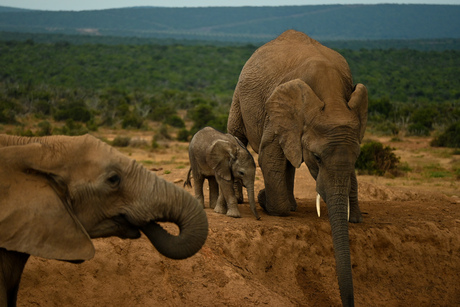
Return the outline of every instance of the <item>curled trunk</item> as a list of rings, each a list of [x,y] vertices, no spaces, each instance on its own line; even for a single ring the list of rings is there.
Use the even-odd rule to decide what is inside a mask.
[[[159,185],[159,190],[164,191],[163,210],[160,216],[142,227],[141,229],[158,251],[165,256],[174,259],[184,259],[190,257],[200,250],[206,240],[208,232],[208,223],[206,213],[202,207],[194,197],[183,190],[166,181],[160,180]],[[179,228],[180,233],[176,236],[169,233],[156,222],[171,222],[176,224]]]

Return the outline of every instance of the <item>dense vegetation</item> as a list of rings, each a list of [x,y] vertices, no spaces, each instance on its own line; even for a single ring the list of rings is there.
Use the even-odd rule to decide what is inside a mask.
[[[85,34],[78,35],[58,34],[28,33],[10,32],[0,31],[0,41],[20,41],[18,42],[32,41],[36,43],[49,43],[53,44],[65,42],[72,44],[92,44],[115,45],[198,45],[225,46],[244,46],[248,44],[244,42],[229,42],[213,40],[176,39],[172,38],[165,38],[161,39],[155,38],[131,37],[121,36],[104,36]],[[351,40],[320,40],[321,43],[333,49],[347,49],[351,50],[372,49],[379,49],[383,50],[394,49],[409,49],[423,51],[433,51],[460,50],[460,38],[451,38],[445,39],[434,38],[432,39],[419,39],[409,40],[405,39]],[[252,44],[259,47],[263,42]]]
[[[187,118],[194,122],[192,132],[207,124],[224,130],[233,91],[241,68],[257,47],[253,45],[235,46],[190,45],[173,44],[165,45],[144,44],[136,45],[72,44],[67,42],[39,43],[29,40],[24,42],[12,41],[0,42],[0,123],[7,124],[21,123],[26,118],[32,115],[46,123],[29,133],[47,134],[52,130],[46,122],[53,120],[67,123],[60,132],[73,133],[96,129],[101,125],[128,128],[146,129],[146,120],[159,121],[170,127],[182,129],[180,137],[186,139],[184,119],[178,116],[177,110],[187,110]],[[426,52],[404,49],[372,50],[364,49],[358,50],[344,49],[339,51],[349,62],[355,81],[363,83],[368,87],[370,97],[369,106],[369,125],[374,131],[397,135],[402,133],[416,135],[428,135],[434,131],[440,133],[460,120],[460,51],[434,51]]]

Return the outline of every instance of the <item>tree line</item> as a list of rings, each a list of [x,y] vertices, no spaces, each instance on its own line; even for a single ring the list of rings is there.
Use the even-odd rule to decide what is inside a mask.
[[[145,127],[146,120],[159,121],[169,126],[185,129],[184,119],[178,115],[177,110],[187,110],[187,118],[195,122],[190,134],[204,125],[212,125],[221,130],[226,130],[226,121],[233,91],[244,63],[258,47],[253,45],[226,46],[173,44],[167,45],[148,44],[140,45],[72,44],[64,41],[52,43],[37,43],[32,40],[22,41],[0,41],[0,124],[19,124],[30,115],[44,120],[67,121],[72,125],[92,130],[105,126],[139,129]],[[434,132],[443,132],[460,120],[460,51],[420,51],[408,49],[338,49],[350,65],[355,83],[364,83],[369,91],[369,127],[375,131],[390,134],[430,135]]]

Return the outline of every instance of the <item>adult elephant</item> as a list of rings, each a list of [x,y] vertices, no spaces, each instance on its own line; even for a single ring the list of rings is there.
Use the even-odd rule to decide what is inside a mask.
[[[349,222],[362,222],[362,216],[358,205],[357,184],[354,166],[360,151],[360,143],[364,135],[367,119],[367,91],[364,85],[360,84],[353,86],[351,73],[346,60],[339,54],[300,32],[290,30],[283,33],[279,37],[257,49],[243,67],[235,90],[228,120],[228,132],[239,138],[246,146],[247,142],[259,155],[259,164],[263,173],[266,188],[259,193],[259,201],[268,214],[284,216],[297,207],[293,193],[295,169],[305,162],[316,182],[316,189],[327,204],[335,252],[338,279],[343,306],[352,306],[354,302],[347,219],[349,202]]]
[[[15,306],[21,274],[29,255],[75,262],[80,262],[92,258],[95,252],[91,238],[114,236],[134,239],[140,237],[142,231],[161,254],[174,259],[183,259],[194,255],[203,245],[207,237],[208,225],[206,214],[195,198],[184,190],[162,179],[108,145],[89,135],[76,137],[57,136],[38,138],[29,138],[0,135],[0,306]],[[169,235],[157,222],[175,222],[181,231],[178,236]]]

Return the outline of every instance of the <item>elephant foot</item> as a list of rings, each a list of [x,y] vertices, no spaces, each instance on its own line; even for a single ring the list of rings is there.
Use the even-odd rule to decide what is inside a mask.
[[[216,205],[216,201],[214,201],[210,200],[209,206],[211,207],[209,208],[215,209]]]
[[[261,189],[263,190],[260,190],[257,197],[258,201],[259,204],[264,211],[267,212],[266,205],[266,198],[265,189]]]
[[[205,208],[204,199],[204,197],[202,196],[197,196],[196,199],[197,199],[199,204],[204,208]]]
[[[290,208],[292,208],[292,204],[287,201],[281,205],[277,207],[273,206],[268,206],[271,210],[267,209],[267,201],[266,196],[265,189],[264,189],[260,191],[257,198],[259,203],[261,207],[267,214],[277,216],[289,216],[290,214]]]
[[[350,212],[349,221],[351,223],[362,223],[363,221],[363,217],[361,213],[362,212],[355,213],[357,212]]]
[[[297,210],[297,203],[294,199],[292,202],[291,200],[291,209],[289,209],[293,212]]]
[[[227,208],[224,206],[220,204],[217,204],[214,209],[214,210],[216,213],[225,214],[227,213]]]
[[[238,209],[236,208],[230,208],[227,212],[227,216],[229,216],[235,218],[240,218],[241,216],[241,215]]]

